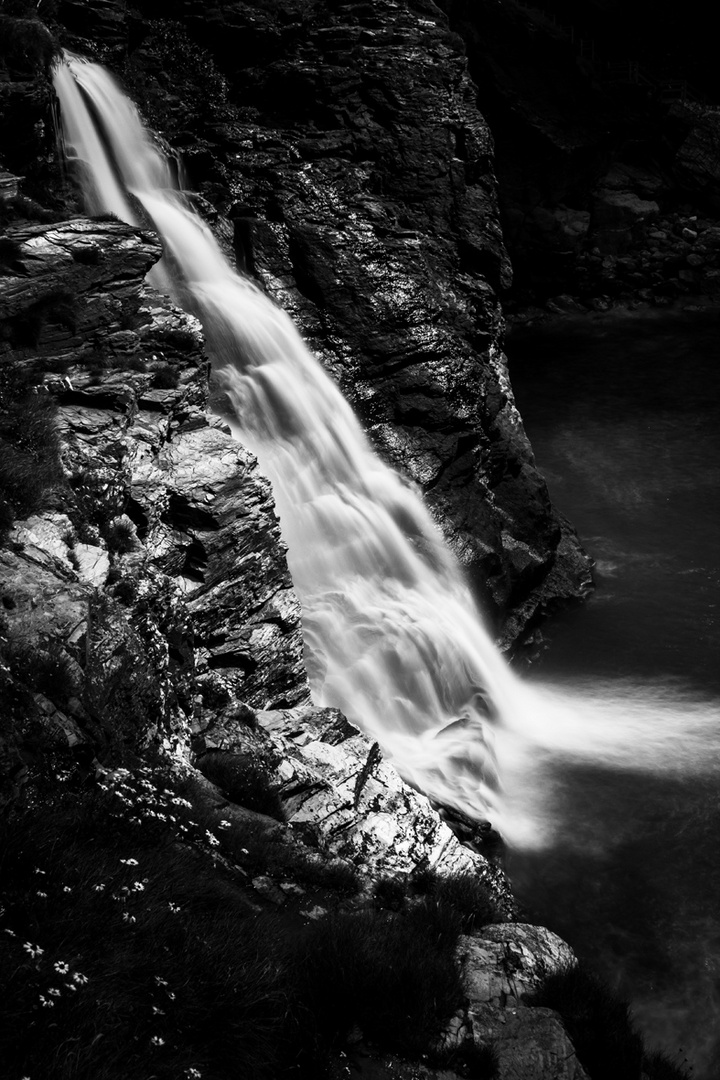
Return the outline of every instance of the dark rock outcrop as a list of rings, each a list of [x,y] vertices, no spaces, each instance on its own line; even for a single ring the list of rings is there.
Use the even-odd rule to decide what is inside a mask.
[[[193,714],[197,683],[222,673],[223,690],[258,706],[289,706],[307,699],[298,604],[292,590],[269,487],[252,458],[219,422],[204,413],[208,368],[197,323],[143,283],[144,275],[161,253],[156,238],[118,222],[79,219],[54,226],[15,226],[6,233],[14,258],[0,285],[3,361],[46,375],[38,391],[56,398],[64,478],[47,496],[47,510],[16,524],[1,560],[5,631],[13,649],[36,650],[44,642],[61,651],[74,669],[73,703],[64,713],[81,730],[91,720],[93,740],[117,753],[117,741],[138,748],[154,737],[174,745]],[[124,680],[129,717],[118,734],[107,701]],[[138,712],[131,699],[148,689],[151,699]],[[132,686],[140,671],[149,687]]]

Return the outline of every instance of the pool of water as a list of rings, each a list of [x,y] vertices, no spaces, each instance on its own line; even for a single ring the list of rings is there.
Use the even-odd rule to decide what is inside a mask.
[[[546,629],[549,647],[528,677],[561,686],[601,687],[611,680],[643,694],[648,702],[674,691],[698,701],[718,702],[720,693],[720,312],[646,312],[590,316],[516,331],[508,339],[511,378],[526,428],[555,504],[571,519],[596,562],[596,591],[587,604],[554,620]],[[543,767],[559,829],[550,851],[513,854],[509,867],[519,894],[535,918],[558,931],[629,1000],[648,1041],[690,1062],[694,1080],[715,1080],[720,1074],[720,761],[703,776],[634,771],[630,760],[621,771],[592,763],[547,762]]]

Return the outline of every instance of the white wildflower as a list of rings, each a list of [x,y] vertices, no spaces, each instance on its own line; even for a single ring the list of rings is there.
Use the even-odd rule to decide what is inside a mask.
[[[25,942],[23,946],[24,950],[30,955],[32,959],[35,959],[42,955],[44,951],[42,948],[29,942]]]
[[[127,859],[120,859],[120,863],[129,866],[137,866],[139,861],[133,858],[129,858]]]
[[[66,962],[58,961],[54,963],[54,970],[59,974],[64,975],[69,972],[69,966]]]
[[[158,1036],[152,1036],[150,1042],[151,1040],[152,1045],[157,1046],[162,1046],[165,1044],[165,1040]]]

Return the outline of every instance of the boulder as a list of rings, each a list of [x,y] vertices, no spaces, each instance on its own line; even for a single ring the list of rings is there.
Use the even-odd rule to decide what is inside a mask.
[[[485,927],[471,936],[462,938],[458,950],[467,1001],[467,1027],[478,1046],[492,1046],[497,1057],[499,1080],[586,1080],[587,1075],[578,1060],[571,1042],[558,1014],[549,1009],[528,1006],[528,1000],[540,987],[544,977],[578,963],[568,944],[547,929],[531,925],[507,923]]]
[[[657,202],[644,199],[629,191],[599,190],[593,206],[592,221],[592,239],[602,254],[618,254],[627,250],[645,228],[658,217],[660,208]]]

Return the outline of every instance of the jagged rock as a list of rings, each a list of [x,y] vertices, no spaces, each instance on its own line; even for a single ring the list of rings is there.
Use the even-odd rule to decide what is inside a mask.
[[[513,923],[486,927],[474,936],[462,938],[458,951],[471,1013],[488,1005],[502,1007],[512,1004],[521,1004],[526,996],[538,990],[543,978],[555,971],[574,965],[576,960],[572,951],[558,936],[542,927]]]
[[[474,873],[488,883],[500,906],[509,916],[515,909],[503,874],[482,856],[462,845],[433,809],[427,798],[405,784],[393,767],[384,761],[376,761],[369,776],[365,767],[373,745],[335,709],[304,709],[261,711],[256,714],[257,725],[266,734],[281,763],[274,775],[287,821],[293,831],[320,850],[350,862],[369,878],[409,873],[422,866],[436,870],[441,874]],[[247,749],[250,744],[246,720],[238,721],[219,718],[198,735],[203,749]]]
[[[102,587],[106,582],[110,566],[108,554],[103,548],[89,544],[77,543],[73,549],[77,572],[81,580],[94,587]]]
[[[657,202],[640,198],[632,192],[624,191],[601,190],[597,195],[593,208],[592,225],[592,240],[602,253],[615,254],[626,250],[642,229],[659,215],[660,208]]]
[[[294,705],[309,695],[304,671],[299,604],[293,592],[268,482],[260,475],[253,456],[235,440],[223,424],[196,410],[174,428],[168,441],[155,443],[156,453],[149,453],[148,421],[140,414],[144,438],[131,466],[133,500],[146,518],[146,545],[151,557],[175,577],[185,591],[188,608],[195,620],[198,672],[221,671],[229,690],[251,705],[273,707]]]
[[[52,496],[62,506],[15,524],[12,549],[0,554],[0,581],[10,636],[31,649],[50,639],[75,666],[89,714],[72,716],[98,739],[105,717],[120,715],[110,698],[137,693],[143,700],[125,709],[140,741],[157,734],[159,723],[181,741],[185,712],[182,685],[197,661],[199,672],[220,670],[226,682],[255,705],[295,704],[307,696],[298,606],[291,588],[268,483],[258,474],[254,460],[219,423],[197,408],[207,395],[207,365],[197,322],[144,284],[144,274],[161,253],[154,236],[118,222],[79,219],[55,225],[13,226],[8,234],[14,250],[11,270],[0,279],[1,346],[8,358],[46,370],[46,388],[57,398],[65,481]],[[126,610],[111,598],[117,582],[139,598],[141,611]],[[154,371],[175,369],[177,386],[154,389]],[[97,593],[108,581],[112,591],[88,622]],[[119,527],[123,547],[113,549]]]
[[[7,200],[15,197],[18,193],[18,189],[20,178],[0,168],[0,200]]]
[[[77,642],[84,632],[87,614],[87,587],[78,581],[76,575],[59,564],[49,565],[35,557],[32,548],[27,552],[21,548],[21,541],[16,541],[19,550],[0,550],[0,592],[3,598],[4,616],[13,640],[30,645],[40,637],[53,638],[67,642]]]
[[[70,556],[74,539],[72,523],[67,515],[51,512],[47,512],[42,515],[32,515],[14,530],[12,537],[14,543],[21,546],[26,557],[30,557],[50,567],[58,564],[68,572],[72,572],[73,566]]]
[[[0,319],[12,319],[31,310],[40,315],[38,304],[58,303],[60,297],[67,304],[86,293],[91,293],[89,305],[77,305],[72,321],[67,314],[64,338],[67,351],[85,347],[100,321],[110,322],[109,313],[100,313],[101,292],[117,288],[115,306],[125,293],[140,292],[143,276],[161,255],[162,250],[156,236],[115,221],[92,221],[83,218],[54,225],[16,225],[7,231],[7,241],[14,245],[12,266],[4,278],[0,295]],[[5,349],[22,347],[23,341],[3,342]]]
[[[527,1006],[527,1001],[540,987],[544,977],[578,963],[572,951],[558,936],[544,928],[525,924],[508,923],[485,927],[472,936],[461,938],[458,953],[467,1001],[466,1025],[453,1024],[445,1034],[445,1045],[460,1044],[469,1029],[478,1046],[492,1045],[498,1059],[498,1077],[502,1080],[586,1080],[586,1074],[579,1062],[558,1014],[548,1009]]]
[[[497,1016],[496,1022],[487,1021],[476,1026],[476,1035],[481,1045],[492,1044],[497,1058],[497,1080],[588,1080],[588,1075],[578,1060],[575,1051],[558,1014],[548,1008],[518,1008],[505,1010]]]

